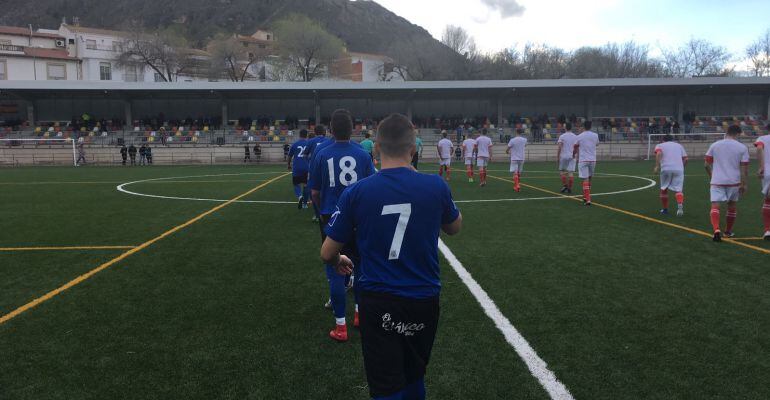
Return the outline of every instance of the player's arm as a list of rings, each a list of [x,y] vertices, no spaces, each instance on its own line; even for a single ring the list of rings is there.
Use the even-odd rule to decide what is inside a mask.
[[[573,157],[574,159],[578,159],[579,150],[580,146],[579,142],[576,142],[576,143],[573,148]]]
[[[347,275],[353,272],[353,263],[348,257],[340,254],[344,244],[327,237],[322,245],[321,252],[321,259],[326,264],[335,266],[337,273],[341,275]]]
[[[683,156],[682,158],[683,166],[686,167],[689,160],[687,156]]]
[[[759,178],[763,178],[765,173],[764,168],[765,163],[764,156],[764,143],[760,142],[756,142],[755,146],[757,150],[757,159],[759,164],[758,173]]]
[[[558,143],[557,141],[557,155],[556,160],[558,166],[560,163],[560,156],[564,145],[563,142],[559,141]]]
[[[704,163],[705,169],[707,173],[710,178],[712,177],[713,163],[713,157],[709,155],[706,155]]]
[[[656,163],[654,169],[654,173],[656,174],[660,172],[661,163],[662,157],[663,155],[661,150],[659,149],[655,151],[656,157]]]
[[[442,225],[442,231],[448,235],[455,235],[459,233],[462,227],[462,214],[460,213],[456,219],[452,223],[448,224]]]
[[[741,163],[741,184],[740,189],[742,193],[746,193],[748,186],[748,177],[749,163],[747,162],[743,162],[745,163]]]

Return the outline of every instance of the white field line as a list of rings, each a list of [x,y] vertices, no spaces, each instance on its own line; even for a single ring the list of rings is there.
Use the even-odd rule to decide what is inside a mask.
[[[128,186],[141,183],[155,183],[166,180],[185,179],[207,177],[232,176],[245,175],[277,174],[277,172],[272,172],[268,173],[250,173],[228,174],[205,175],[174,177],[155,178],[124,183],[117,186],[118,191],[126,194],[143,197],[172,200],[203,201],[206,202],[226,202],[226,199],[218,199],[185,197],[167,196],[157,195],[135,192],[127,189]],[[648,183],[646,186],[626,190],[604,193],[600,193],[592,194],[593,197],[615,195],[645,190],[655,186],[657,182],[651,179],[637,176],[613,174],[596,173],[596,175],[601,176],[628,178],[643,180]],[[489,203],[539,200],[558,200],[568,198],[571,196],[551,196],[547,197],[512,198],[498,199],[456,200],[455,203]],[[239,200],[238,203],[265,204],[288,205],[296,205],[296,201],[274,201],[252,200]],[[531,171],[534,172],[546,172],[544,171]]]
[[[486,292],[463,266],[443,241],[439,239],[438,245],[441,252],[481,306],[487,316],[492,319],[507,341],[526,364],[530,372],[539,382],[553,400],[575,400],[564,384],[559,381],[553,372],[549,370],[546,362],[542,360],[527,341],[503,314]]]

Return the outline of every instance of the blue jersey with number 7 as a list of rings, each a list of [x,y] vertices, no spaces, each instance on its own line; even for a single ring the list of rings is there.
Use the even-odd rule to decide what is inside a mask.
[[[311,189],[320,191],[321,203],[318,209],[321,215],[331,215],[335,210],[339,198],[346,189],[362,179],[374,174],[374,167],[370,155],[359,146],[349,142],[336,142],[324,148],[314,155],[311,170]]]
[[[351,243],[354,239],[361,258],[356,273],[359,280],[357,287],[364,291],[385,293],[408,298],[428,298],[437,296],[441,288],[438,253],[438,239],[441,226],[453,223],[459,216],[449,188],[442,178],[436,175],[421,174],[409,168],[382,169],[375,175],[359,182],[343,193],[326,229],[328,237],[340,243]]]

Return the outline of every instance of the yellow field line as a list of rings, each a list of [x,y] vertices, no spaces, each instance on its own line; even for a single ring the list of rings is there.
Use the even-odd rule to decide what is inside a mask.
[[[149,247],[159,241],[187,227],[241,199],[288,175],[288,172],[252,188],[248,191],[233,198],[224,203],[220,204],[180,225],[177,226],[142,244],[127,251],[92,270],[41,296],[23,305],[7,314],[0,317],[0,325],[5,323],[25,312],[51,299],[61,293],[83,282],[96,274],[125,259]]]
[[[67,251],[90,250],[123,250],[135,248],[137,246],[40,246],[36,247],[0,247],[0,252],[13,252],[36,251]]]
[[[712,238],[712,234],[704,231],[664,221],[615,207],[592,202],[593,206],[606,209],[650,222],[674,228],[705,237]],[[734,239],[723,238],[724,242],[750,249],[766,254],[770,254],[770,250],[738,241]],[[522,186],[537,190],[546,193],[566,198],[580,202],[583,200],[579,198],[570,196],[527,184],[521,183]],[[510,180],[490,175],[489,177],[511,184]]]
[[[766,240],[762,237],[747,237],[745,238],[731,238],[731,240],[744,241],[762,241]]]

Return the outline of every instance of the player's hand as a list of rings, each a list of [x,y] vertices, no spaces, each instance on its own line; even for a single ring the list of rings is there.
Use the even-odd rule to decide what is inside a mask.
[[[654,168],[654,174],[658,174],[659,172],[659,167],[657,166],[655,167]]]
[[[353,271],[354,264],[348,257],[344,255],[340,255],[339,260],[335,268],[336,272],[340,275],[345,276],[351,274]]]

